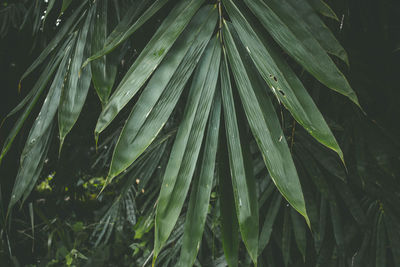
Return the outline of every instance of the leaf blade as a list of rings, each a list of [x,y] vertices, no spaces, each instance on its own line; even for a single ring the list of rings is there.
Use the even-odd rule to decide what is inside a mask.
[[[266,93],[262,91],[261,84],[255,84],[254,82],[259,81],[258,77],[250,79],[248,75],[256,74],[252,72],[247,73],[247,69],[241,60],[241,55],[238,50],[231,34],[231,27],[225,22],[223,29],[223,35],[225,43],[229,62],[233,72],[234,76],[248,121],[251,129],[254,135],[272,179],[279,190],[292,206],[308,220],[305,208],[305,204],[299,179],[292,158],[277,117],[271,102]]]
[[[241,132],[238,126],[237,113],[235,106],[229,74],[227,62],[225,54],[221,67],[221,87],[226,131],[230,166],[236,210],[240,231],[248,252],[255,264],[257,263],[258,245],[258,204],[255,192],[255,182],[252,171],[252,166],[246,161],[245,157],[249,158],[249,154],[244,151],[245,144],[243,144],[245,137],[243,132]]]
[[[147,147],[152,142],[166,122],[177,102],[187,81],[191,75],[210,38],[216,24],[217,16],[216,10],[209,6],[206,6],[198,12],[188,26],[187,30],[183,33],[153,76],[144,90],[133,109],[122,131],[114,152],[109,172],[109,179],[111,179],[128,167],[131,163],[135,161]]]
[[[280,2],[273,0],[245,0],[246,4],[279,45],[301,65],[316,78],[329,88],[347,97],[357,105],[359,106],[357,97],[344,76],[329,57],[322,47],[308,31],[299,26],[297,22],[293,21],[293,17],[281,10]]]
[[[165,172],[157,206],[155,234],[154,257],[154,262],[171,232],[177,220],[185,199],[195,167],[205,129],[205,124],[209,114],[217,80],[221,49],[218,41],[215,37],[208,45],[196,71],[191,88],[184,114],[184,118],[180,125],[171,153],[169,161]]]
[[[232,20],[232,22],[242,42],[262,77],[272,90],[278,101],[282,102],[292,115],[313,137],[326,146],[338,153],[343,162],[343,154],[336,140],[317,107],[298,77],[281,57],[278,52],[265,41],[255,32],[250,24],[232,0],[224,0],[225,7]]]
[[[208,210],[210,196],[212,188],[217,150],[221,111],[221,98],[219,94],[216,94],[213,105],[209,121],[205,145],[200,172],[198,179],[194,181],[190,198],[187,215],[184,228],[183,241],[180,257],[177,266],[192,266],[195,261],[202,237],[205,222]]]
[[[120,83],[101,113],[98,120],[95,131],[96,138],[111,122],[120,111],[138,91],[153,72],[158,66],[180,34],[189,22],[189,21],[204,1],[205,0],[191,0],[191,2],[181,1],[170,13],[141,53]]]

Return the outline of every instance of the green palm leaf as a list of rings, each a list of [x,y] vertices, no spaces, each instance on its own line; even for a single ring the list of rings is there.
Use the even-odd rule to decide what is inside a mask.
[[[225,6],[232,20],[234,26],[240,38],[261,75],[272,90],[278,100],[283,103],[297,121],[315,138],[323,144],[337,152],[343,161],[343,154],[336,140],[315,104],[300,81],[288,65],[282,60],[277,51],[260,38],[261,35],[256,33],[240,11],[231,0],[224,0]]]
[[[173,9],[136,60],[120,83],[118,87],[101,113],[96,126],[95,133],[97,139],[99,134],[107,127],[119,112],[139,90],[149,77],[159,65],[176,40],[187,25],[192,17],[204,1],[202,0],[191,0],[190,2],[182,1]]]
[[[230,170],[232,177],[232,183],[234,195],[237,216],[239,224],[239,228],[244,242],[249,253],[254,263],[257,264],[258,234],[258,205],[255,192],[255,182],[251,163],[249,158],[250,154],[247,149],[245,141],[246,137],[243,128],[239,128],[239,122],[237,118],[237,107],[235,107],[234,100],[227,63],[225,53],[221,68],[221,88],[222,94],[225,125],[229,155]],[[227,46],[228,50],[231,47]]]
[[[335,65],[323,48],[313,35],[294,18],[297,11],[290,7],[288,8],[287,3],[275,0],[245,0],[246,4],[260,21],[279,45],[300,64],[326,86],[346,96],[359,106],[357,97],[344,76]]]
[[[251,72],[251,67],[245,67],[243,61],[245,54],[240,54],[231,34],[231,27],[226,22],[223,31],[223,35],[229,62],[233,72],[245,113],[251,129],[261,151],[266,165],[273,180],[279,190],[292,206],[308,220],[305,208],[305,203],[297,173],[288,147],[271,102],[258,79],[254,72]]]
[[[196,164],[205,129],[206,124],[217,82],[221,48],[218,39],[214,38],[210,42],[195,72],[184,114],[184,118],[180,124],[165,173],[157,206],[155,229],[154,262],[170,234],[177,220],[185,199]]]
[[[205,140],[204,149],[200,172],[197,178],[193,183],[184,230],[182,248],[180,254],[180,258],[177,265],[182,267],[187,266],[192,266],[196,258],[202,237],[206,218],[209,207],[209,203],[212,187],[214,175],[216,157],[218,145],[218,138],[221,113],[221,97],[217,92],[213,105],[209,120],[206,139]]]
[[[215,27],[217,18],[216,9],[210,6],[207,6],[199,11],[188,25],[187,29],[177,41],[149,82],[134,107],[121,134],[114,152],[109,173],[109,179],[111,179],[128,167],[136,159],[137,159],[150,144],[158,134],[170,115],[176,104],[187,81],[191,75],[207,44]]]
[[[76,41],[74,54],[71,60],[70,73],[68,81],[61,94],[60,104],[58,116],[58,120],[60,140],[60,153],[65,138],[72,128],[77,120],[85,102],[89,88],[91,79],[91,72],[90,68],[84,69],[80,72],[80,66],[82,65],[83,59],[90,55],[91,43],[89,42],[91,33],[90,28],[91,23],[95,9],[93,6],[88,12],[83,26]]]

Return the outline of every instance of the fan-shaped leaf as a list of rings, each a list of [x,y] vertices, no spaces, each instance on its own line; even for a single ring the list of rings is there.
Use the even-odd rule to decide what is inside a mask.
[[[221,218],[221,236],[224,253],[226,261],[229,267],[238,267],[239,238],[239,227],[235,207],[235,203],[232,184],[227,147],[226,133],[224,123],[221,123],[221,136],[218,155],[218,179],[219,199],[219,203]]]
[[[296,10],[288,6],[288,3],[275,0],[244,0],[247,5],[260,21],[279,45],[301,65],[326,86],[346,96],[357,105],[359,105],[357,97],[344,76],[336,66],[328,55],[308,29],[304,28],[299,21],[295,19]]]
[[[244,65],[242,61],[244,53],[240,54],[231,35],[231,26],[225,23],[225,27],[223,27],[223,36],[230,65],[232,69],[242,103],[251,129],[254,135],[272,179],[281,193],[295,209],[303,215],[308,222],[308,219],[305,208],[305,203],[297,173],[292,158],[277,117],[272,104],[265,90],[259,80],[254,71],[251,71],[251,65]]]
[[[301,82],[293,71],[281,57],[277,51],[265,41],[263,42],[261,35],[256,33],[245,17],[235,5],[232,0],[224,0],[225,7],[242,42],[264,80],[270,87],[279,101],[283,103],[297,121],[315,138],[323,144],[337,152],[343,161],[343,154],[336,140],[322,116],[320,112]]]
[[[193,265],[195,261],[202,237],[205,222],[209,206],[209,201],[213,182],[215,165],[218,143],[218,139],[221,111],[221,97],[219,93],[216,93],[208,125],[207,135],[205,142],[200,174],[194,182],[192,187],[190,199],[184,229],[182,249],[181,248],[180,258],[177,265],[184,267]]]
[[[205,129],[206,124],[210,110],[218,76],[221,49],[218,39],[214,38],[209,44],[205,51],[196,71],[187,101],[183,119],[180,124],[165,173],[157,206],[155,230],[154,262],[170,234],[177,220],[185,199],[196,164]]]
[[[139,90],[158,66],[176,40],[189,22],[192,17],[205,0],[190,0],[190,2],[186,1],[180,1],[174,8],[160,26],[157,31],[128,71],[111,97],[110,100],[101,113],[97,123],[95,131],[96,137],[107,127],[119,112]]]
[[[239,128],[239,123],[237,119],[237,108],[235,106],[226,57],[225,53],[221,66],[221,86],[226,133],[229,155],[229,159],[236,210],[241,234],[247,249],[254,263],[257,264],[258,236],[258,205],[255,188],[255,182],[252,170],[253,167],[249,161],[251,156],[250,152],[244,150],[249,148],[244,144],[246,137],[243,128]]]
[[[102,57],[110,52],[114,49],[131,35],[138,29],[169,1],[167,0],[157,0],[140,16],[136,22],[129,26],[132,22],[140,13],[143,9],[148,1],[143,0],[137,5],[132,5],[126,12],[123,18],[120,22],[107,38],[102,48],[91,56],[84,62],[83,67],[92,61]]]
[[[213,32],[216,24],[217,16],[216,9],[210,6],[206,6],[199,11],[192,20],[154,74],[135,105],[123,129],[115,149],[109,173],[109,180],[128,167],[133,161],[137,159],[158,134],[170,115],[176,104],[187,81],[191,75]]]

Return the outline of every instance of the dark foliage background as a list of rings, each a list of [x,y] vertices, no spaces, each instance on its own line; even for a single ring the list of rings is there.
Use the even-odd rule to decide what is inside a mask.
[[[358,96],[365,115],[349,101],[331,91],[324,90],[322,85],[298,68],[297,72],[332,129],[344,153],[348,173],[335,160],[335,155],[312,140],[300,126],[294,129],[290,114],[282,107],[285,135],[290,138],[295,130],[293,149],[307,204],[316,202],[314,217],[309,219],[316,232],[306,231],[306,257],[304,261],[293,235],[287,244],[281,244],[290,211],[283,200],[280,206],[270,241],[260,256],[259,266],[284,266],[288,261],[294,266],[400,266],[400,144],[399,140],[400,94],[400,2],[393,0],[342,0],[328,2],[341,21],[325,20],[348,53],[351,67],[341,66]],[[154,205],[166,163],[163,157],[155,159],[159,155],[168,155],[172,143],[166,130],[166,140],[146,155],[141,163],[129,168],[126,177],[119,178],[98,198],[116,139],[129,110],[124,110],[120,119],[103,135],[96,153],[93,132],[101,106],[92,89],[80,117],[65,143],[60,159],[56,140],[52,146],[38,185],[22,207],[14,210],[11,218],[6,219],[6,212],[19,163],[19,157],[34,118],[29,118],[10,151],[0,166],[0,239],[0,266],[59,266],[64,265],[87,266],[141,266],[149,258],[153,245]],[[2,90],[0,109],[2,119],[25,96],[35,80],[36,72],[24,81],[22,91],[18,93],[18,83],[22,74],[47,44],[56,31],[56,11],[46,18],[50,23],[41,26],[40,20],[46,7],[43,1],[0,1],[0,83]],[[205,232],[196,264],[200,266],[225,266],[219,229],[217,191],[213,189]],[[140,40],[131,38],[121,47],[117,78],[121,78],[166,15],[162,10],[151,23],[147,23],[135,36],[141,36]],[[186,207],[158,262],[159,266],[172,266],[178,257]],[[148,174],[148,185],[136,182],[137,174],[143,174],[151,163],[158,165],[156,171]],[[0,130],[0,145],[4,141],[16,118],[12,117],[5,122]],[[238,266],[249,266],[251,261],[241,244]],[[264,200],[276,198],[277,192],[268,184],[260,184],[261,190],[271,191]],[[122,191],[125,196],[131,194],[131,200],[119,201]],[[270,209],[269,202],[263,201],[260,210]],[[172,136],[177,124],[173,122],[168,126]],[[67,17],[74,8],[73,4],[60,19]],[[55,10],[61,9],[61,1],[56,1]],[[379,265],[378,260],[385,257],[385,265]],[[265,214],[260,213],[260,223],[264,221]],[[380,236],[385,241],[383,245],[378,242]],[[259,177],[267,171],[261,168]],[[376,256],[377,250],[385,256]],[[133,191],[125,192],[128,187]]]

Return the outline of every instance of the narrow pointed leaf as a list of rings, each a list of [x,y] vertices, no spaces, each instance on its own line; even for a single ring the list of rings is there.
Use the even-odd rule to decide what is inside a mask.
[[[239,259],[239,227],[235,205],[235,199],[233,195],[232,179],[229,167],[229,162],[228,147],[226,137],[225,123],[224,120],[221,124],[221,137],[219,141],[218,158],[218,181],[219,203],[219,211],[221,215],[221,238],[224,255],[229,267],[237,267]]]
[[[219,201],[219,205],[221,217],[221,234],[222,244],[226,261],[229,267],[238,267],[239,238],[239,226],[235,208],[233,191],[229,163],[229,159],[227,147],[226,133],[224,123],[221,123],[221,136],[219,145],[218,160],[218,179]]]
[[[238,125],[237,114],[230,79],[226,57],[224,57],[221,66],[221,86],[225,124],[227,139],[230,166],[237,216],[242,237],[248,251],[254,263],[257,264],[258,248],[258,204],[255,191],[255,182],[252,171],[252,166],[247,161],[245,157],[249,156],[244,150],[244,146],[243,142],[246,137],[241,133]]]
[[[34,92],[30,97],[23,100],[24,104],[27,104],[26,108],[20,116],[15,124],[11,130],[4,143],[3,148],[1,152],[0,159],[0,163],[10,148],[15,138],[19,132],[32,110],[35,106],[42,93],[45,89],[48,82],[59,65],[65,55],[66,48],[70,45],[70,41],[74,39],[71,35],[71,39],[68,39],[63,45],[58,53],[53,57],[49,61],[33,87],[32,90]],[[23,105],[18,105],[19,109],[23,107]],[[14,109],[13,111],[18,112]]]
[[[69,51],[71,50],[72,42],[66,47],[65,54],[45,100],[39,113],[31,129],[21,156],[21,160],[20,166],[12,193],[12,197],[9,205],[9,209],[13,207],[14,204],[22,198],[24,201],[31,191],[37,180],[40,174],[47,151],[49,146],[50,134],[52,130],[53,120],[55,116],[58,106],[62,88],[68,68],[68,62],[70,55]]]
[[[343,154],[336,140],[317,107],[297,76],[288,65],[281,57],[277,51],[266,42],[255,32],[244,16],[231,0],[224,0],[224,5],[241,40],[247,51],[264,80],[272,90],[280,102],[290,111],[292,115],[313,137],[326,146],[337,152],[343,161]]]
[[[295,0],[288,0],[287,3],[292,6],[292,10],[288,6],[287,9],[287,13],[294,14],[297,21],[302,27],[310,32],[319,43],[324,50],[329,53],[336,56],[348,64],[349,64],[348,55],[344,49],[330,30],[324,23],[313,9],[308,3],[307,1],[300,2]],[[298,12],[289,12],[295,10]],[[282,8],[287,6],[282,5]]]
[[[94,86],[99,97],[103,105],[107,103],[113,85],[116,77],[117,68],[116,63],[110,60],[109,56],[104,56],[93,62],[92,61],[91,66],[92,78]],[[107,34],[107,21],[108,11],[107,7],[108,1],[102,0],[97,2],[97,14],[94,19],[94,32],[93,30],[91,49],[92,53],[100,50],[104,45],[106,40]]]
[[[133,25],[132,22],[142,11],[148,1],[144,0],[137,5],[132,5],[127,11],[123,18],[120,22],[107,38],[105,43],[101,50],[97,51],[84,62],[83,67],[92,61],[102,57],[107,54],[113,50],[125,40],[129,37],[166,4],[169,0],[156,0],[138,19]]]
[[[134,107],[123,129],[115,149],[109,172],[109,179],[114,177],[125,169],[137,159],[141,154],[152,142],[168,119],[176,104],[187,81],[191,75],[213,32],[217,21],[217,13],[216,9],[210,6],[206,6],[197,13],[170,51],[150,80]]]
[[[324,16],[334,19],[337,21],[339,21],[339,20],[334,11],[322,0],[307,0],[312,7],[318,12]]]
[[[58,119],[60,140],[60,151],[61,149],[62,145],[65,138],[72,128],[77,120],[85,102],[91,79],[91,71],[89,67],[80,71],[80,67],[84,58],[90,54],[90,33],[90,26],[95,8],[92,7],[89,11],[75,44],[75,50],[71,62],[71,67],[68,81],[63,89],[60,101],[60,106],[58,115]]]
[[[138,91],[158,66],[176,40],[189,22],[192,17],[205,0],[190,0],[190,2],[186,1],[182,1],[178,3],[161,25],[157,31],[128,71],[116,90],[111,97],[110,100],[101,113],[95,129],[96,136],[104,130],[120,111]]]
[[[248,76],[257,74],[250,68],[246,68],[243,63],[241,57],[230,32],[231,26],[225,23],[225,27],[223,27],[223,36],[230,65],[232,69],[242,103],[251,129],[256,140],[272,179],[281,193],[296,210],[308,220],[305,208],[304,198],[298,176],[288,147],[273,106],[265,90],[260,83],[258,77]]]
[[[218,41],[215,37],[207,47],[195,73],[189,95],[184,114],[184,118],[180,124],[165,173],[158,201],[156,216],[155,233],[154,258],[155,260],[167,240],[178,218],[187,194],[192,176],[196,165],[197,160],[213,98],[217,80],[220,60],[220,55],[221,49]]]
[[[26,199],[33,188],[41,172],[47,152],[49,147],[51,136],[52,130],[50,126],[39,139],[31,139],[28,137],[26,145],[21,155],[20,165],[14,185],[11,195],[11,198],[9,203],[8,212],[9,213],[14,205],[22,198],[24,200]]]
[[[189,266],[193,266],[199,249],[209,205],[210,196],[213,182],[218,143],[218,139],[221,111],[221,98],[219,94],[216,94],[213,105],[208,125],[207,133],[199,177],[194,182],[191,193],[184,229],[183,242],[180,254],[180,258],[177,265],[182,267]]]
[[[82,1],[82,3],[72,14],[50,42],[35,61],[32,64],[24,73],[20,79],[21,82],[24,78],[25,78],[41,64],[47,57],[59,44],[66,35],[70,32],[73,27],[73,25],[77,23],[77,18],[81,13],[82,8],[85,6],[87,1],[85,0],[86,1]]]
[[[275,40],[283,49],[316,78],[329,88],[338,92],[346,96],[352,101],[359,106],[357,97],[344,76],[336,66],[333,61],[309,31],[301,26],[297,20],[295,20],[292,13],[283,10],[283,6],[287,5],[286,3],[274,0],[245,0],[245,2],[250,9],[252,11]]]

